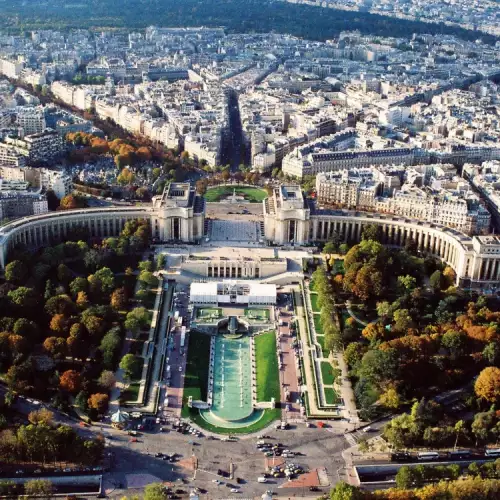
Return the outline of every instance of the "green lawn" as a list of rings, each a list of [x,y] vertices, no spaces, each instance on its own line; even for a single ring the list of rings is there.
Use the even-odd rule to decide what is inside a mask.
[[[245,200],[256,203],[264,200],[268,195],[266,191],[260,188],[231,186],[217,186],[219,187],[209,188],[205,195],[206,202],[217,202],[228,196],[232,196],[235,190],[237,196],[243,196]]]
[[[311,293],[310,296],[311,305],[313,312],[320,312],[320,309],[318,303],[318,294],[316,293]]]
[[[327,404],[336,404],[340,402],[340,400],[336,392],[331,388],[324,388],[325,398]]]
[[[209,365],[210,347],[210,336],[196,331],[191,331],[189,335],[188,354],[184,384],[184,398],[185,403],[190,395],[194,400],[206,400],[207,394]]]
[[[139,392],[140,384],[139,382],[132,382],[127,389],[121,392],[120,396],[120,400],[123,402],[133,401],[137,401]]]
[[[337,375],[336,370],[332,367],[330,363],[326,361],[322,361],[321,364],[321,370],[323,382],[324,385],[332,385],[334,382]]]
[[[255,337],[256,378],[257,386],[257,399],[259,402],[264,401],[270,401],[273,396],[278,403],[280,400],[279,369],[276,348],[276,337],[274,332],[268,332]]]
[[[182,410],[182,418],[190,418],[195,423],[206,430],[220,434],[226,434],[230,435],[239,434],[247,434],[256,432],[268,426],[272,421],[281,419],[281,410],[277,408],[275,409],[265,409],[262,417],[256,422],[246,427],[238,428],[226,428],[215,426],[204,420],[197,409],[185,406]]]
[[[316,335],[316,338],[318,343],[321,347],[322,351],[322,354],[324,358],[328,358],[329,354],[329,352],[325,347],[325,336],[323,335]]]
[[[136,355],[137,360],[137,364],[134,367],[134,371],[131,375],[131,381],[137,381],[141,379],[143,367],[144,365],[144,358],[140,355]]]
[[[313,318],[316,331],[317,334],[322,335],[323,335],[323,331],[320,320],[320,315],[318,314],[313,314]]]

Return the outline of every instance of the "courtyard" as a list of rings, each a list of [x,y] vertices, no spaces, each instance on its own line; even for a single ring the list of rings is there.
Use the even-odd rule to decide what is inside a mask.
[[[252,203],[257,203],[262,201],[269,196],[266,191],[262,189],[254,187],[226,186],[219,186],[217,187],[209,188],[205,194],[205,200],[208,202],[218,202],[227,199],[231,199],[234,193],[237,199],[243,200]]]
[[[257,243],[260,239],[260,228],[258,222],[246,221],[239,221],[213,220],[211,223],[210,239],[214,241],[239,242]]]

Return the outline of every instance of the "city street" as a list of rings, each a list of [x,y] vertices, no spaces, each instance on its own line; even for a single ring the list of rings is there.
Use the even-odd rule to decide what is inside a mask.
[[[132,486],[138,475],[150,475],[154,478],[144,477],[144,480],[175,481],[183,491],[195,487],[208,491],[201,498],[226,498],[228,493],[227,486],[213,484],[212,480],[217,478],[224,482],[236,485],[236,477],[241,478],[245,483],[239,485],[245,498],[261,495],[269,489],[281,494],[280,489],[288,480],[270,478],[268,483],[258,483],[257,478],[265,472],[266,463],[264,454],[255,448],[259,437],[243,437],[233,442],[226,442],[216,438],[212,440],[207,437],[195,438],[189,434],[185,435],[175,432],[168,426],[169,432],[160,433],[157,426],[153,432],[141,434],[136,442],[132,442],[124,432],[114,431],[111,445],[116,457],[115,469],[105,476],[105,485],[109,495],[116,498],[132,492],[124,490],[129,482]],[[325,467],[327,480],[334,484],[337,480],[337,470],[343,463],[341,453],[346,444],[339,427],[321,428],[308,428],[303,424],[291,424],[291,429],[284,431],[277,431],[272,427],[262,433],[272,436],[265,441],[279,442],[293,452],[301,454],[287,461],[300,465],[310,470]],[[154,456],[158,452],[171,454],[175,453],[179,454],[179,461],[172,464]],[[299,496],[305,493],[304,488],[296,487],[283,490],[288,497]],[[217,476],[218,469],[229,472],[231,462],[235,473],[233,479]],[[198,469],[193,481],[193,453],[197,459]],[[320,489],[327,492],[329,488],[325,485]],[[179,479],[187,481],[184,486]]]

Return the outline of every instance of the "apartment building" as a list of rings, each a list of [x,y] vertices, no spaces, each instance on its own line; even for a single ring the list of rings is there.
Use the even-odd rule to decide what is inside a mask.
[[[17,107],[15,113],[15,120],[18,127],[23,129],[23,135],[30,135],[42,133],[46,129],[46,124],[43,109],[30,107]]]
[[[48,204],[45,196],[35,193],[6,191],[8,192],[0,192],[0,220],[5,219],[11,219],[33,215],[43,214],[48,212]]]
[[[433,189],[427,186],[418,187],[409,182],[402,185],[398,184],[406,173],[403,166],[388,166],[347,170],[318,174],[316,181],[317,200],[321,204],[342,208],[357,209],[392,214],[419,220],[441,224],[471,235],[488,233],[491,220],[491,215],[473,192],[445,189]]]
[[[26,164],[26,156],[15,146],[3,143],[0,143],[0,167],[24,167]]]
[[[26,156],[29,162],[44,161],[49,161],[61,155],[65,149],[65,145],[63,139],[57,132],[50,130],[46,130],[43,132],[26,136],[24,139],[20,139],[8,137],[5,138],[5,143],[14,147],[20,152]]]
[[[315,175],[319,173],[364,167],[373,165],[396,164],[412,165],[421,158],[421,152],[416,148],[404,147],[400,148],[372,149],[363,149],[352,151],[342,151],[322,150],[310,152],[302,157],[298,149],[283,158],[283,172],[288,175],[293,177],[302,178],[306,175]]]

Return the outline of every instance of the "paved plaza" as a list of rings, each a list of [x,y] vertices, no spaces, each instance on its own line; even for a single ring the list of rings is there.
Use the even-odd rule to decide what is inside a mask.
[[[211,222],[210,240],[215,241],[238,242],[259,243],[260,235],[260,229],[257,222],[249,221],[239,221],[215,220]]]

